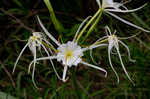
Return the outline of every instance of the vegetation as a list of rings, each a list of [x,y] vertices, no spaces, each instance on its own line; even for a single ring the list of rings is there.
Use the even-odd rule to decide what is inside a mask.
[[[93,50],[93,56],[96,62],[101,67],[107,70],[108,74],[106,79],[103,73],[95,69],[80,65],[80,66],[70,68],[67,75],[70,77],[68,81],[64,83],[58,79],[51,65],[45,60],[36,65],[35,80],[36,83],[40,89],[35,88],[32,82],[32,74],[28,74],[28,67],[30,63],[33,59],[33,56],[28,48],[25,51],[18,64],[14,74],[12,74],[14,64],[21,50],[27,42],[23,40],[27,40],[29,38],[33,31],[37,31],[42,32],[41,28],[36,17],[38,15],[44,24],[51,34],[61,42],[65,42],[71,40],[74,36],[76,31],[83,20],[89,15],[93,16],[96,12],[98,8],[98,6],[94,0],[51,0],[51,5],[52,5],[57,19],[53,23],[53,15],[49,13],[49,11],[43,0],[1,0],[0,17],[0,27],[1,31],[0,36],[0,78],[0,99],[17,99],[15,98],[24,99],[90,99],[114,99],[118,98],[127,99],[147,99],[150,95],[150,68],[149,70],[150,62],[150,52],[149,54],[150,46],[150,34],[137,29],[131,27],[121,22],[106,14],[102,15],[101,19],[94,30],[88,36],[82,44],[84,46],[91,44],[101,37],[105,35],[105,30],[104,28],[107,24],[111,29],[112,31],[117,30],[117,35],[120,37],[128,37],[137,34],[140,34],[136,36],[127,40],[122,40],[130,47],[131,57],[137,61],[135,62],[130,62],[128,59],[127,53],[123,46],[120,46],[120,50],[123,60],[125,66],[131,78],[135,84],[135,86],[129,81],[124,72],[116,55],[112,55],[111,57],[113,65],[121,79],[118,85],[116,77],[109,64],[108,55],[105,47],[101,47]],[[148,30],[150,30],[150,4],[147,4],[147,6],[140,10],[133,13],[125,14],[116,14],[131,22]],[[137,2],[132,1],[128,4],[126,4],[128,8],[135,8],[146,3],[142,0],[135,1]],[[58,62],[54,61],[55,66],[59,74],[63,74],[63,66]],[[84,58],[87,62],[97,65],[90,59],[90,52],[86,52]],[[43,56],[46,53],[42,52]],[[38,56],[41,56],[40,52]]]

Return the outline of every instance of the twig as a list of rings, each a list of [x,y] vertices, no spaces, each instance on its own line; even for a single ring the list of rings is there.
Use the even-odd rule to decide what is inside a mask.
[[[0,60],[0,62],[1,66],[4,70],[10,79],[14,88],[16,88],[16,86],[14,80],[13,80],[11,75],[2,63]]]
[[[22,27],[30,31],[30,32],[34,32],[34,30],[27,26],[20,20],[17,18],[12,14],[7,11],[6,11],[2,8],[0,8],[1,11],[15,19],[17,23],[19,23],[21,27]]]

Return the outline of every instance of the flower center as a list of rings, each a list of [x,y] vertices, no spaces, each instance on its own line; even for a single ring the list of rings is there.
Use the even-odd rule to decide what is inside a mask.
[[[58,50],[57,56],[57,60],[61,62],[62,62],[63,65],[67,65],[71,67],[72,65],[76,65],[75,66],[79,63],[80,63],[81,59],[81,56],[83,56],[83,53],[81,47],[76,44],[78,43],[71,42],[69,41],[65,44],[63,44],[59,46],[57,50]]]
[[[66,59],[71,58],[73,56],[73,52],[71,50],[67,50],[66,53]]]
[[[36,41],[37,39],[37,37],[36,36],[32,36],[32,40]]]

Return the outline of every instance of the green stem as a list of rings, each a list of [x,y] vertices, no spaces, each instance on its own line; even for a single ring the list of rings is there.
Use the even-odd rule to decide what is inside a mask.
[[[63,31],[64,33],[64,27],[62,25],[57,19],[55,15],[54,11],[50,2],[50,0],[44,0],[45,3],[50,13],[50,17],[53,23],[56,30],[57,30],[61,35]]]
[[[48,48],[52,49],[55,53],[56,52],[58,51],[52,46],[51,46],[44,42],[41,43]]]
[[[77,37],[76,42],[78,42],[78,41],[85,31],[88,27],[99,14],[101,12],[100,8],[95,14],[88,22],[81,31]]]
[[[97,18],[88,31],[81,43],[83,43],[90,34],[95,28],[99,21],[102,15],[102,11],[101,9],[99,16]]]

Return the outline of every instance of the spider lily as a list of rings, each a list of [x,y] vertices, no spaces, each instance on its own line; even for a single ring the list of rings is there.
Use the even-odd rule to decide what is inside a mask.
[[[34,77],[35,67],[37,55],[37,47],[40,52],[41,50],[41,46],[49,57],[50,56],[49,52],[43,44],[42,42],[46,42],[46,44],[50,45],[50,44],[46,39],[42,33],[38,32],[34,32],[33,31],[32,36],[30,36],[27,43],[22,50],[19,55],[14,65],[13,72],[14,74],[15,70],[15,69],[20,58],[27,47],[29,47],[29,48],[32,53],[34,58],[33,57],[34,62],[33,65],[32,78],[33,84],[35,85],[36,89],[37,87],[34,81]],[[58,77],[59,78],[60,78],[57,72],[56,71],[52,61],[50,60],[51,63],[55,72]],[[30,73],[30,70],[31,66],[29,66],[28,73]]]
[[[150,31],[147,30],[132,23],[128,21],[127,21],[120,17],[112,13],[113,12],[126,13],[130,12],[134,12],[141,9],[147,5],[148,4],[145,4],[142,6],[135,9],[129,10],[128,9],[124,4],[128,3],[127,2],[123,2],[117,3],[119,2],[115,2],[112,0],[102,0],[102,5],[100,1],[101,0],[96,0],[97,4],[98,4],[100,9],[101,9],[108,14],[121,21],[124,23],[129,25],[133,27],[141,30],[145,32],[150,32]],[[124,9],[121,9],[122,8]]]
[[[115,35],[116,31],[112,34],[109,27],[107,26],[106,25],[106,30],[107,36],[105,36],[97,41],[97,42],[102,41],[100,42],[108,40],[108,57],[110,65],[115,74],[117,78],[118,84],[119,82],[119,77],[112,64],[111,58],[111,54],[118,54],[121,64],[122,67],[129,80],[134,84],[134,83],[131,79],[129,75],[126,70],[124,65],[122,59],[119,49],[119,44],[120,44],[125,47],[128,53],[128,57],[130,61],[135,62],[135,60],[132,60],[130,55],[130,51],[127,45],[120,40],[123,39],[127,39],[131,37],[123,38],[118,37]],[[116,53],[113,53],[112,51],[114,47],[116,51]],[[136,36],[135,34],[134,36]]]
[[[78,42],[76,42],[76,37],[78,34],[81,28],[84,24],[89,18],[89,17],[82,22],[80,26],[76,33],[76,34],[73,40],[71,41],[66,42],[68,43],[62,43],[64,44],[59,43],[47,30],[44,26],[40,19],[39,20],[39,16],[38,19],[39,23],[43,30],[52,41],[58,46],[57,48],[57,52],[52,56],[40,58],[38,58],[30,63],[30,67],[35,61],[44,60],[55,59],[59,62],[61,62],[64,67],[62,78],[62,81],[65,82],[67,81],[68,77],[66,79],[66,75],[68,68],[68,67],[77,66],[79,64],[83,64],[88,66],[99,70],[105,72],[105,78],[107,75],[107,71],[104,69],[94,65],[88,63],[82,60],[82,56],[84,56],[84,52],[88,50],[90,50],[96,47],[97,46],[92,45],[88,47],[82,48],[78,45]]]
[[[100,1],[101,0],[96,0],[97,3],[99,7],[98,11],[97,11],[87,23],[80,32],[77,38],[77,42],[79,39],[87,29],[89,26],[89,28],[86,35],[85,36],[81,43],[86,39],[93,30],[95,26],[96,26],[100,19],[103,13],[104,12],[110,15],[124,23],[128,25],[141,30],[145,32],[150,32],[150,31],[136,25],[118,16],[111,12],[127,13],[136,11],[141,9],[147,5],[148,4],[145,4],[142,6],[138,8],[130,10],[128,10],[126,6],[123,5],[127,3],[128,2],[120,2],[122,3],[115,2],[112,0],[102,0],[102,4]],[[124,9],[121,9],[122,8]]]

